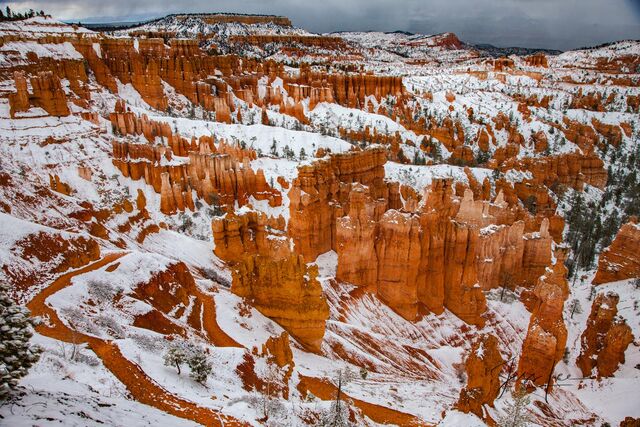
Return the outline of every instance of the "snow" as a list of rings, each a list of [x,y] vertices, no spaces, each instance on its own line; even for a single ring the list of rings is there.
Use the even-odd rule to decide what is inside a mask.
[[[400,182],[402,184],[412,187],[420,193],[424,189],[429,187],[434,179],[452,178],[454,182],[460,182],[469,185],[469,180],[464,171],[464,167],[455,166],[443,164],[441,165],[425,166],[409,165],[391,162],[385,163],[385,175],[387,180]],[[473,176],[479,183],[483,182],[485,178],[491,178],[491,169],[475,168],[470,168]]]
[[[34,53],[40,58],[51,58],[59,60],[83,60],[82,55],[76,51],[72,44],[68,42],[57,44],[46,44],[34,42],[14,41],[10,41],[0,46],[0,66],[7,67],[15,64],[16,58],[14,57],[15,53],[19,54],[22,60],[26,62],[28,53]]]
[[[0,415],[3,425],[19,427],[27,427],[57,423],[61,425],[79,427],[89,426],[120,425],[126,419],[127,426],[171,425],[177,427],[185,427],[199,425],[190,421],[175,417],[149,406],[141,404],[129,398],[126,388],[102,364],[100,360],[89,350],[83,349],[79,352],[85,356],[81,361],[71,360],[72,345],[36,334],[32,341],[45,350],[40,359],[30,370],[28,375],[21,380],[21,385],[28,392],[20,401],[0,406]]]
[[[200,120],[194,120],[183,118],[174,118],[163,116],[149,116],[151,120],[167,122],[176,127],[181,135],[188,137],[194,136],[198,138],[204,135],[209,136],[213,135],[223,139],[229,143],[244,142],[248,148],[252,148],[260,153],[269,154],[275,141],[276,152],[278,156],[284,157],[284,149],[288,146],[297,156],[303,148],[308,155],[312,155],[320,148],[328,149],[335,153],[348,151],[352,146],[347,142],[337,138],[317,134],[305,131],[298,131],[259,124],[250,125],[230,124]]]
[[[445,416],[439,424],[438,422],[438,427],[486,427],[487,425],[483,421],[473,414],[466,414],[455,410],[447,411]]]
[[[122,98],[135,113],[168,123],[184,137],[209,135],[258,150],[259,156],[249,166],[263,170],[266,178],[283,196],[283,206],[271,207],[267,201],[248,200],[253,209],[289,220],[288,190],[276,179],[280,177],[290,183],[297,177],[298,167],[311,161],[319,147],[336,153],[349,151],[353,145],[337,137],[319,135],[321,127],[336,136],[338,127],[358,131],[367,127],[383,134],[400,134],[402,151],[410,158],[423,138],[381,113],[387,107],[369,97],[366,101],[378,114],[323,102],[308,112],[308,99],[302,102],[311,123],[303,124],[272,107],[266,112],[274,126],[255,124],[261,109],[234,98],[235,107],[242,110],[244,124],[224,124],[205,120],[169,117],[151,109],[132,85],[118,82],[118,96],[105,92],[90,76],[91,108],[102,116],[99,127],[74,115],[57,119],[36,106],[10,120],[7,96],[0,98],[0,166],[20,187],[10,187],[3,193],[12,215],[0,213],[0,263],[9,267],[48,270],[48,265],[16,256],[15,242],[38,231],[69,237],[88,236],[86,224],[72,216],[83,209],[82,202],[90,202],[95,210],[113,209],[114,200],[133,199],[139,189],[145,193],[149,218],[142,224],[133,224],[131,232],[119,232],[119,226],[129,222],[129,215],[119,212],[104,222],[111,239],[98,239],[103,256],[123,245],[126,252],[115,271],[107,274],[106,267],[75,277],[70,286],[49,297],[47,303],[70,325],[69,310],[83,306],[89,321],[103,314],[124,330],[121,337],[111,337],[104,328],[96,326],[94,335],[113,340],[126,358],[138,364],[147,376],[174,394],[205,407],[218,409],[258,426],[257,393],[245,391],[236,369],[247,353],[284,329],[226,288],[231,281],[231,269],[213,254],[211,218],[206,209],[169,216],[159,213],[160,197],[149,185],[123,177],[111,162],[111,127],[106,119],[116,100]],[[405,320],[374,295],[344,283],[336,283],[337,253],[329,250],[314,261],[331,312],[320,354],[308,353],[292,338],[295,367],[288,406],[321,409],[328,404],[301,402],[294,385],[298,376],[331,377],[338,368],[349,367],[357,372],[361,363],[370,367],[367,380],[358,378],[344,389],[355,398],[413,414],[436,426],[485,426],[477,417],[451,410],[466,382],[460,380],[460,366],[479,333],[495,334],[504,358],[518,358],[531,316],[514,292],[503,302],[498,299],[499,290],[487,291],[487,325],[481,329],[467,325],[446,309],[441,315],[426,314],[415,323]],[[482,70],[484,65],[469,61],[474,54],[466,49],[447,49],[438,45],[438,36],[374,33],[339,33],[363,60],[363,70],[382,70],[392,75],[403,75],[403,83],[421,114],[428,112],[436,121],[452,116],[461,122],[475,155],[479,154],[472,136],[500,112],[513,117],[526,141],[540,130],[553,140],[551,123],[566,117],[588,124],[594,118],[605,123],[640,123],[634,114],[623,112],[620,99],[639,90],[614,86],[620,92],[607,111],[563,110],[579,86],[559,80],[573,71],[554,69],[546,71],[555,78],[538,81],[527,76],[488,72],[486,80],[462,72],[468,68]],[[28,391],[21,404],[0,408],[6,425],[37,425],[49,416],[68,425],[120,425],[125,418],[128,425],[194,425],[131,400],[123,386],[87,348],[81,353],[95,358],[96,364],[68,360],[60,351],[64,344],[38,335],[34,339],[48,350],[23,383]],[[194,303],[173,307],[170,316],[186,308],[176,323],[185,328],[188,339],[203,349],[214,364],[215,374],[204,387],[164,365],[162,358],[167,342],[161,334],[132,326],[133,316],[152,310],[152,305],[132,298],[136,285],[177,260],[188,264],[199,288],[214,300],[219,327],[245,348],[214,347],[185,321]],[[616,425],[625,415],[640,417],[634,397],[640,385],[638,370],[640,355],[634,342],[627,350],[625,363],[613,378],[559,387],[550,397],[550,407],[577,419],[594,418]],[[43,34],[56,35],[84,34],[90,38],[94,33],[41,17],[19,23],[0,23],[0,36],[27,33],[26,41],[9,41],[0,47],[0,67],[24,64],[30,51],[41,58],[83,59],[70,43],[38,43],[29,40]],[[272,25],[200,25],[198,19],[167,18],[140,28],[176,30],[182,37],[196,33],[213,34],[212,42],[236,34],[311,34],[303,30]],[[405,165],[389,161],[385,166],[386,181],[398,181],[421,192],[439,177],[469,184],[464,168],[445,164],[428,166]],[[591,287],[589,279],[571,287],[571,297],[580,300],[584,311],[571,318],[565,307],[569,353],[568,362],[559,362],[557,372],[580,377],[575,361],[591,303],[588,298]],[[589,51],[570,52],[549,60],[552,64],[593,66],[593,59],[638,52],[638,42],[625,42]],[[636,339],[640,336],[636,290],[630,280],[598,286],[597,292],[616,291],[621,297],[618,314],[628,322]],[[90,283],[106,280],[124,293],[120,306],[106,304],[89,308]],[[531,121],[524,120],[513,94],[552,96],[550,108],[531,108]],[[48,194],[48,174],[56,174],[74,190],[70,196]],[[186,98],[164,81],[163,87],[171,105],[190,105]],[[168,227],[150,235],[140,245],[135,238],[141,227],[153,223]],[[590,84],[585,76],[584,90],[609,93],[605,75]],[[503,177],[513,183],[533,178],[530,173],[509,169]],[[261,78],[258,93],[265,94],[267,85],[284,90],[283,79]],[[551,148],[554,154],[576,151],[578,146],[566,141]],[[479,183],[493,176],[490,169],[469,168]],[[620,150],[628,153],[637,147],[637,138],[624,136]],[[508,132],[496,130],[493,149],[507,145]],[[518,157],[541,157],[527,141]],[[586,186],[585,198],[599,202],[602,191]],[[94,173],[90,182],[80,177],[77,166],[86,166]],[[413,59],[442,61],[446,66],[408,64]],[[12,79],[0,82],[0,92],[5,95],[14,91]],[[26,299],[55,279],[53,275],[26,293]],[[503,397],[489,413],[499,416],[504,409]],[[301,425],[301,420],[293,415],[280,425]],[[140,343],[142,336],[156,344],[152,351]],[[495,233],[499,226],[493,225],[480,229],[481,234]],[[218,274],[220,283],[209,280],[206,268]],[[258,356],[255,370],[261,372],[267,364]],[[188,219],[194,224],[182,233],[177,231]],[[453,104],[445,100],[448,91],[457,96]],[[49,135],[61,143],[43,145]],[[471,108],[477,121],[469,121],[466,110]],[[257,48],[252,50],[252,56],[269,55]],[[295,154],[289,159],[284,155],[287,145]],[[98,43],[92,44],[97,56],[103,56]],[[431,92],[434,101],[423,99],[420,94]],[[285,68],[292,76],[300,70]],[[70,104],[75,114],[83,109]],[[186,161],[175,157],[171,165]],[[21,198],[37,200],[30,205]]]

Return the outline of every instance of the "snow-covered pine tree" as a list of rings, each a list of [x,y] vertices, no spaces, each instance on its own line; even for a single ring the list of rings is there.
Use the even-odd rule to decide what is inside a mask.
[[[507,403],[504,416],[499,418],[497,423],[499,427],[528,427],[532,421],[531,418],[527,412],[527,407],[531,401],[524,389],[517,390],[517,389],[512,392],[512,402]]]
[[[191,370],[190,377],[194,380],[202,384],[205,384],[208,377],[212,372],[212,365],[203,351],[195,351],[189,358],[187,362]]]
[[[18,384],[18,380],[26,375],[30,367],[38,360],[41,349],[37,346],[28,343],[33,334],[33,327],[38,324],[38,320],[31,317],[28,310],[14,302],[8,293],[9,289],[6,284],[0,282],[0,400],[6,399]]]

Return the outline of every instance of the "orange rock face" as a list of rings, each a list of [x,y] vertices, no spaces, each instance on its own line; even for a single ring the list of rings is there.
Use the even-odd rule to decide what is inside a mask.
[[[261,169],[256,172],[250,167],[249,162],[257,157],[253,150],[242,149],[238,146],[231,146],[222,141],[215,145],[213,137],[205,136],[189,140],[173,133],[168,124],[151,121],[146,116],[138,117],[132,113],[123,111],[124,107],[119,103],[110,117],[114,129],[123,134],[144,135],[150,144],[131,143],[114,140],[112,144],[114,158],[113,163],[121,171],[124,176],[136,180],[142,179],[157,192],[161,194],[161,211],[166,214],[172,214],[186,209],[195,210],[194,205],[193,192],[201,199],[210,204],[233,205],[237,200],[240,205],[246,204],[252,196],[259,200],[268,200],[271,206],[281,205],[281,194],[269,186]],[[174,154],[183,157],[188,157],[188,161],[172,165],[165,165],[165,161],[171,160]],[[154,145],[157,136],[166,141],[166,145]]]
[[[32,287],[41,283],[52,274],[60,273],[73,268],[78,268],[98,259],[100,255],[100,247],[94,238],[76,237],[66,238],[62,235],[52,233],[40,232],[25,237],[16,243],[12,252],[24,259],[34,259],[48,268],[23,269],[9,263],[3,263],[0,267],[16,292],[29,291]]]
[[[622,226],[612,244],[601,253],[599,260],[597,273],[593,281],[595,285],[638,277],[640,277],[640,227],[634,217],[630,222]]]
[[[538,386],[547,385],[547,390],[551,390],[553,372],[556,364],[562,357],[566,346],[567,332],[563,317],[564,302],[568,296],[569,292],[566,277],[566,269],[563,264],[563,260],[560,255],[553,268],[549,268],[546,274],[540,278],[533,291],[534,300],[529,303],[532,312],[526,338],[523,344],[518,370],[519,379]]]
[[[62,88],[59,77],[50,72],[39,73],[36,77],[31,78],[31,83],[33,91],[32,103],[37,106],[42,108],[53,116],[67,116],[71,113],[68,108],[66,96]]]
[[[253,306],[266,316],[277,322],[304,346],[311,351],[319,351],[325,329],[325,322],[329,316],[328,306],[317,278],[317,267],[308,267],[302,256],[291,253],[289,240],[281,230],[278,234],[272,234],[276,227],[266,230],[267,218],[262,214],[250,212],[241,216],[230,215],[215,219],[212,225],[216,246],[215,253],[231,265],[233,281],[231,289],[234,293],[251,301]]]
[[[501,382],[499,377],[504,361],[500,353],[498,346],[498,339],[492,335],[481,335],[473,344],[465,362],[465,368],[467,376],[467,385],[461,392],[459,399],[456,405],[458,409],[464,412],[472,412],[481,418],[486,419],[486,415],[482,405],[488,405],[493,407],[493,402],[498,395],[500,390]]]
[[[67,105],[67,99],[58,77],[52,72],[41,72],[30,79],[33,92],[32,96],[28,93],[27,84],[24,74],[16,72],[14,78],[17,92],[9,95],[10,113],[13,118],[17,112],[27,111],[31,105],[42,108],[49,114],[53,116],[68,116],[70,112]]]
[[[586,328],[581,337],[582,350],[576,362],[585,377],[591,376],[596,368],[597,378],[613,376],[619,365],[625,361],[625,351],[634,338],[630,328],[623,319],[617,317],[617,305],[619,301],[619,297],[616,293],[598,294],[592,305]]]
[[[134,47],[133,39],[126,39],[104,38],[100,40],[100,45],[102,52],[102,60],[109,70],[112,75],[116,77],[124,84],[131,84],[140,94],[143,99],[153,108],[160,110],[166,110],[168,102],[164,92],[159,71],[157,60],[153,55],[145,56],[138,52]]]
[[[289,192],[290,204],[290,217],[288,233],[293,238],[297,252],[301,254],[310,262],[315,260],[317,256],[335,248],[335,220],[340,216],[344,205],[348,204],[349,186],[353,183],[360,183],[369,187],[371,195],[377,199],[389,190],[383,181],[386,156],[384,149],[370,149],[360,152],[353,152],[335,155],[298,168],[298,176],[293,182]]]
[[[29,97],[26,78],[25,78],[24,74],[16,72],[14,74],[14,78],[16,90],[16,93],[11,93],[9,96],[10,114],[13,119],[17,112],[22,112],[27,111],[30,107]]]

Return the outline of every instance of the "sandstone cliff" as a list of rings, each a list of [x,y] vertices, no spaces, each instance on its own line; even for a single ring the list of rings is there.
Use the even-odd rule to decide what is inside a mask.
[[[611,377],[617,370],[620,364],[625,362],[625,351],[634,338],[630,328],[625,321],[617,316],[619,297],[615,292],[605,294],[598,294],[593,303],[586,327],[581,338],[581,353],[575,362],[585,377],[591,376],[595,368],[597,377]]]
[[[493,403],[499,393],[501,385],[500,375],[504,362],[498,347],[498,341],[496,337],[492,335],[481,335],[473,344],[469,353],[465,361],[465,369],[467,377],[467,384],[465,388],[461,390],[460,396],[456,406],[463,412],[470,412],[485,420],[487,416],[483,408],[484,404],[493,407]]]
[[[622,226],[612,244],[601,253],[598,264],[598,269],[595,277],[593,281],[595,285],[621,280],[640,277],[640,226],[634,217],[630,222]]]
[[[279,234],[274,234],[278,225],[274,220],[268,220],[265,215],[250,211],[240,216],[229,215],[215,219],[212,225],[216,246],[215,253],[231,265],[233,280],[231,290],[239,296],[247,298],[260,312],[276,321],[304,346],[311,351],[319,351],[322,341],[329,312],[320,284],[317,280],[317,267],[308,267],[302,256],[291,253],[289,240],[280,229]],[[266,228],[269,222],[273,227]]]

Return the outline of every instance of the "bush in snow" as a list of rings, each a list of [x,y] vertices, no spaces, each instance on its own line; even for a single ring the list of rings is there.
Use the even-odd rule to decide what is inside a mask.
[[[122,288],[116,288],[109,283],[104,281],[92,280],[87,283],[87,289],[88,293],[94,302],[98,303],[111,302],[118,293],[122,292]]]
[[[344,399],[342,388],[352,381],[356,378],[355,374],[349,367],[337,370],[333,376],[332,381],[336,387],[336,396],[331,405],[331,406],[327,412],[321,414],[319,426],[345,427],[353,425],[349,420],[349,404],[343,400]]]
[[[39,347],[30,345],[29,341],[33,334],[32,328],[38,324],[38,320],[30,317],[27,309],[15,303],[8,295],[8,286],[0,283],[0,400],[8,397],[13,389],[17,386],[18,380],[26,375],[29,369],[38,359],[41,351]]]

